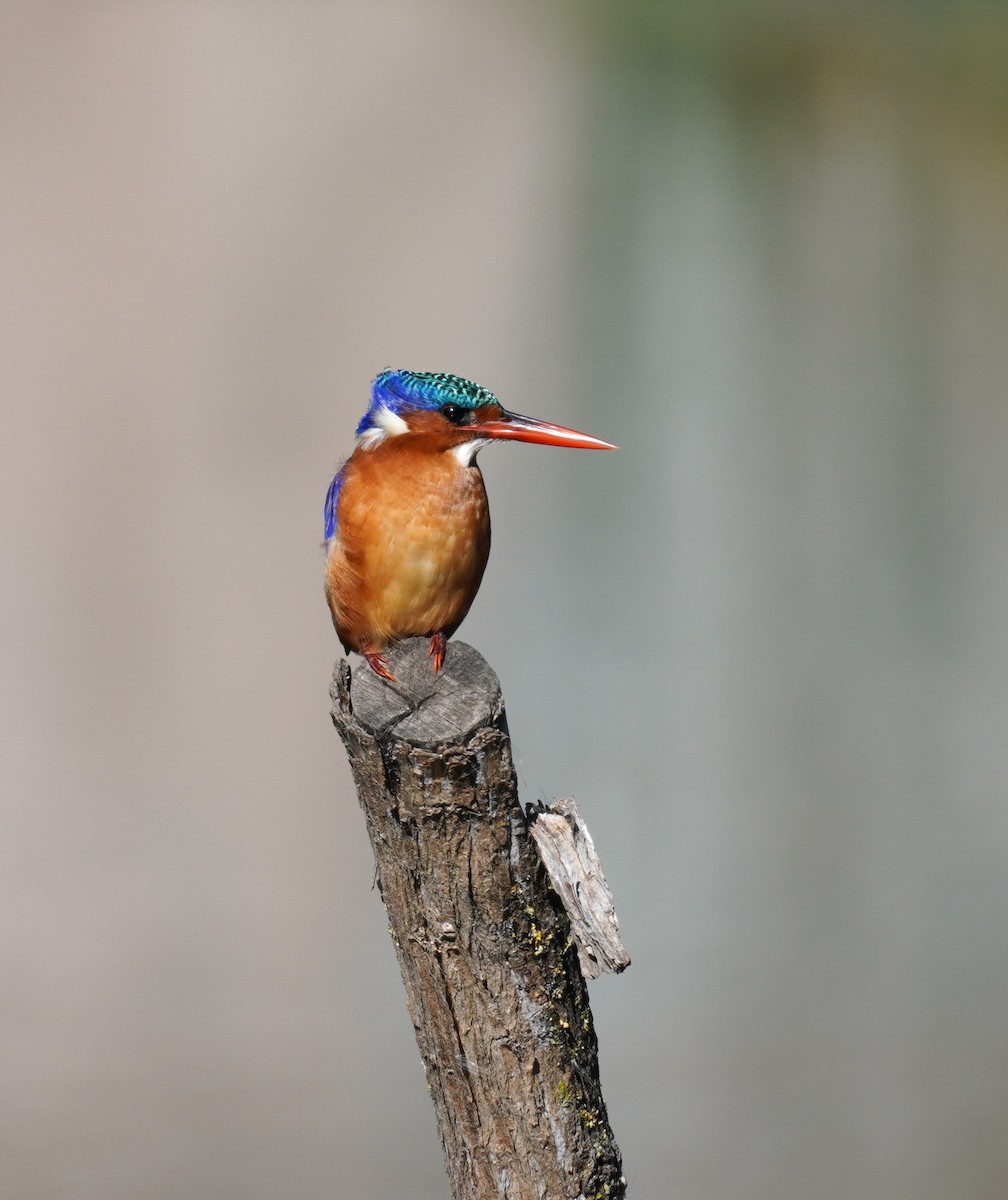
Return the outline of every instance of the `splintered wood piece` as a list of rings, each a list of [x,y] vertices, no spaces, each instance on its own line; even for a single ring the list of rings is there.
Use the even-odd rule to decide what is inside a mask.
[[[583,974],[588,978],[596,978],[604,972],[620,973],[629,965],[630,959],[620,940],[612,893],[605,879],[592,839],[572,797],[555,801],[549,808],[530,808],[531,833],[551,882],[562,902],[570,922]]]

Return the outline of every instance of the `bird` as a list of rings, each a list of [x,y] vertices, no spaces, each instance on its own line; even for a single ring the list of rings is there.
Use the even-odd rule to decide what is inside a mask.
[[[495,441],[515,441],[589,449],[617,449],[614,445],[583,433],[505,410],[492,391],[454,374],[387,369],[373,379],[369,406],[357,426],[355,448],[332,479],[324,503],[325,592],[335,629],[345,651],[359,653],[378,676],[395,683],[384,656],[390,645],[406,637],[428,637],[434,673],[442,670],[449,640],[463,621],[480,587],[490,549],[490,516],[484,483],[476,458],[481,449]]]

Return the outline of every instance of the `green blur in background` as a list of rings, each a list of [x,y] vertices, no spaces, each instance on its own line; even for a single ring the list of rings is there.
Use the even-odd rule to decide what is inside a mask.
[[[168,1200],[172,1198],[439,1200],[447,1194],[437,1137],[347,765],[326,711],[337,644],[321,594],[321,503],[380,368],[452,371],[476,379],[510,407],[618,442],[618,456],[508,446],[483,452],[495,543],[481,593],[460,633],[500,672],[525,800],[575,793],[613,886],[631,970],[591,986],[606,1096],[633,1196],[705,1200],[1002,1200],[1008,1180],[1008,10],[974,3],[762,4],[349,2],[15,3],[4,6],[0,44],[0,296],[3,351],[1,689],[0,1194],[21,1200]]]

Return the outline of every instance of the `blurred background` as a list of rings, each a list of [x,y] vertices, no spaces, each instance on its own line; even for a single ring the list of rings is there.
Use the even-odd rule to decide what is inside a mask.
[[[470,375],[513,407],[620,443],[614,456],[509,446],[483,452],[496,541],[482,591],[461,632],[501,674],[525,800],[576,794],[614,889],[632,969],[592,986],[607,1101],[634,1197],[767,1200],[979,1200],[1008,1192],[1008,9],[975,3],[531,2],[6,2],[0,11],[0,335],[3,367],[0,784],[0,1194],[13,1200],[165,1200],[181,1197],[434,1200],[447,1194],[435,1128],[343,749],[329,722],[328,682],[339,650],[321,594],[321,500],[384,366]]]

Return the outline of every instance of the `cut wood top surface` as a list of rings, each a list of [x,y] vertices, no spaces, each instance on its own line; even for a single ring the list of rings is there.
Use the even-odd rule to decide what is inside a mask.
[[[424,750],[446,743],[466,741],[479,729],[499,721],[504,710],[498,677],[478,651],[464,642],[450,641],[442,672],[434,674],[426,638],[406,639],[390,647],[385,656],[389,670],[397,678],[394,684],[379,678],[363,660],[352,671],[351,701],[355,717],[370,733],[381,737],[392,736]]]

